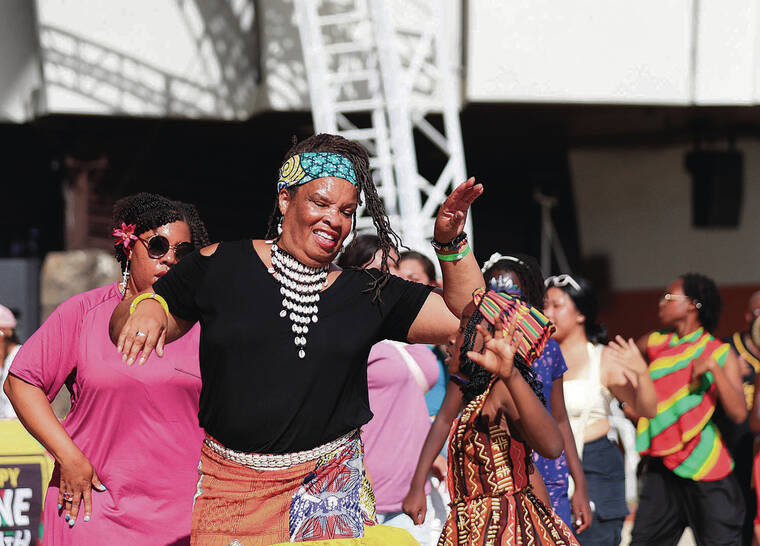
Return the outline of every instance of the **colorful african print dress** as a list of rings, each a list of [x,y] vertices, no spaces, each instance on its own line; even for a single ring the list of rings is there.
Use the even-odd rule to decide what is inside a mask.
[[[543,545],[578,545],[577,541],[564,522],[535,496],[529,484],[530,452],[523,443],[517,440],[496,424],[488,426],[479,418],[492,385],[488,389],[469,404],[452,427],[449,443],[449,458],[448,483],[452,507],[439,540],[438,546],[455,546],[530,544]]]
[[[712,420],[717,398],[717,390],[712,373],[706,372],[695,385],[692,381],[693,361],[698,358],[711,358],[723,367],[730,347],[701,329],[679,339],[675,332],[653,332],[648,339],[647,350],[650,362],[649,371],[654,383],[658,401],[657,414],[653,419],[639,418],[636,445],[640,453],[660,457],[664,465],[679,477],[700,481],[715,481],[725,477],[733,470],[733,462],[725,446],[720,433]]]

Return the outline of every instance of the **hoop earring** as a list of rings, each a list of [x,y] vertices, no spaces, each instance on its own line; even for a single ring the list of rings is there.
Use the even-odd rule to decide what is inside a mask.
[[[119,289],[122,299],[125,295],[128,284],[130,277],[130,271],[129,269],[130,265],[130,261],[127,261],[124,268],[122,280],[119,284]]]
[[[279,220],[277,225],[277,229],[278,235],[281,235],[283,230],[282,227],[282,216]]]

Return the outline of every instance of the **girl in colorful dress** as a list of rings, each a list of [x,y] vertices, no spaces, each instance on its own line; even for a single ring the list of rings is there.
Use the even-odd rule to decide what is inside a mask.
[[[566,369],[559,346],[553,339],[549,339],[543,352],[532,365],[542,385],[542,392],[562,434],[564,451],[568,456],[577,486],[573,495],[572,510],[568,496],[568,463],[564,453],[555,459],[543,457],[537,452],[533,452],[533,461],[542,476],[554,510],[570,528],[574,525],[576,532],[585,530],[591,524],[591,514],[584,475],[576,451],[575,444],[566,413],[562,385],[562,376]],[[484,277],[490,289],[520,296],[528,304],[538,308],[543,305],[545,288],[540,269],[534,258],[526,255],[502,255],[496,252],[483,266]],[[422,478],[428,474],[433,458],[444,443],[452,422],[462,408],[461,390],[452,382],[447,390],[443,405],[432,426],[422,450],[404,505],[409,514],[424,518],[426,508],[422,502],[421,489]]]
[[[146,365],[127,369],[109,339],[108,324],[112,312],[125,297],[133,297],[167,273],[189,252],[208,243],[207,232],[194,207],[145,192],[122,199],[115,204],[113,230],[116,257],[124,269],[124,280],[74,296],[60,305],[20,349],[12,365],[5,389],[26,429],[56,458],[55,470],[47,490],[43,519],[43,540],[45,544],[87,546],[113,545],[188,544],[199,454],[203,435],[197,419],[201,383],[198,357],[199,329],[196,325],[180,342],[167,348],[164,359],[151,358]],[[71,393],[72,409],[61,424],[49,405],[65,383]]]
[[[671,283],[659,302],[659,317],[663,328],[639,340],[639,347],[649,363],[649,371],[657,391],[658,411],[653,419],[640,419],[638,424],[637,447],[642,455],[649,455],[642,477],[642,489],[632,535],[631,545],[675,544],[687,526],[691,527],[698,545],[733,545],[741,543],[744,509],[742,492],[732,472],[733,461],[712,418],[718,399],[729,418],[737,423],[743,422],[747,414],[739,364],[729,345],[715,338],[712,333],[717,325],[721,306],[720,296],[715,283],[704,275],[688,273]]]
[[[548,409],[556,421],[562,435],[564,448],[563,454],[555,459],[547,459],[534,451],[533,460],[545,483],[555,512],[578,534],[591,526],[592,518],[585,476],[577,453],[575,440],[569,422],[564,397],[563,376],[567,369],[559,344],[553,339],[549,339],[541,355],[533,366],[543,386],[543,394],[548,403]],[[482,268],[487,286],[493,290],[520,294],[528,304],[542,308],[545,294],[544,280],[538,263],[533,257],[521,254],[504,255],[495,252]],[[568,498],[568,478],[570,474],[574,482],[572,499]]]
[[[572,532],[552,509],[547,498],[540,500],[531,487],[529,475],[536,474],[531,457],[532,448],[547,457],[555,458],[562,452],[563,440],[555,422],[545,407],[540,383],[529,363],[541,353],[553,327],[541,314],[506,294],[480,289],[475,291],[472,303],[464,311],[449,364],[451,374],[459,384],[466,406],[452,428],[449,443],[449,463],[448,480],[452,508],[439,541],[439,546],[489,544],[577,544]],[[517,327],[523,321],[530,322],[533,335],[529,338],[528,329]]]

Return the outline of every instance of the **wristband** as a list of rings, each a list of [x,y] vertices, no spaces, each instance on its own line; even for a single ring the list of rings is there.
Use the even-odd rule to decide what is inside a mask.
[[[163,297],[158,294],[154,293],[143,293],[134,298],[130,305],[129,310],[129,314],[132,315],[135,311],[138,304],[143,301],[147,299],[152,299],[156,301],[161,305],[167,316],[168,319],[170,313],[168,305],[166,301]]]
[[[470,248],[468,244],[464,248],[455,254],[443,254],[436,252],[436,255],[440,261],[456,261],[460,260],[470,253]]]
[[[431,244],[437,252],[448,252],[460,250],[467,244],[467,236],[466,232],[462,232],[449,242],[447,243],[442,243],[434,239],[431,242]]]

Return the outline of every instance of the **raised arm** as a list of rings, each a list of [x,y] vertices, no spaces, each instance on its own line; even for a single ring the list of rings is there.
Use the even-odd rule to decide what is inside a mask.
[[[602,353],[602,381],[617,399],[626,403],[637,417],[655,418],[657,412],[657,397],[655,387],[648,370],[648,365],[641,354],[639,348],[632,338],[626,340],[618,335],[615,340],[611,341]]]
[[[477,288],[485,286],[482,274],[474,254],[470,251],[469,246],[457,253],[453,250],[437,251],[442,272],[443,284],[443,297],[447,306],[456,317],[460,317],[465,306],[472,301],[472,293]],[[455,189],[448,197],[440,208],[436,218],[434,233],[435,242],[449,244],[462,233],[464,229],[468,212],[471,205],[483,192],[483,185],[475,183],[475,178],[470,178]],[[458,255],[466,253],[462,258],[455,259]]]
[[[533,389],[513,363],[517,344],[515,333],[517,318],[512,316],[507,330],[497,330],[494,338],[481,324],[476,327],[485,340],[485,352],[468,351],[467,356],[480,366],[499,377],[501,381],[496,383],[490,395],[508,417],[511,425],[516,427],[524,441],[533,449],[543,456],[549,458],[557,458],[563,451],[563,440],[556,423],[539,399]]]
[[[430,343],[441,344],[446,342],[450,334],[457,328],[459,319],[465,306],[472,301],[472,294],[477,288],[486,286],[476,259],[465,239],[463,244],[436,250],[443,276],[443,289],[431,292],[410,328],[407,339],[412,343]],[[468,211],[474,200],[482,194],[483,186],[475,183],[475,179],[471,178],[458,186],[449,196],[440,208],[435,222],[434,237],[436,244],[442,243],[447,245],[460,236],[464,229]]]

